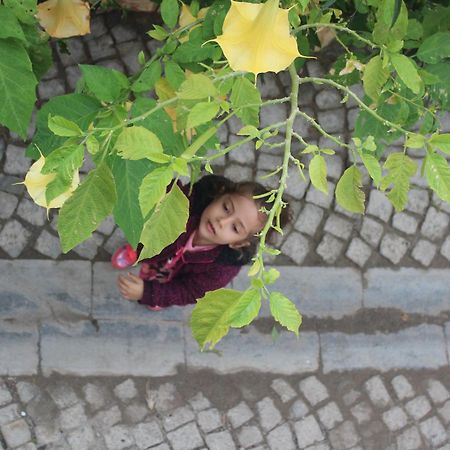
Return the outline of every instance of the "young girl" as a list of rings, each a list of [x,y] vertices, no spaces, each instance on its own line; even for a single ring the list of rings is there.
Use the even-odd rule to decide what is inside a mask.
[[[249,182],[235,183],[222,176],[208,175],[196,182],[189,197],[190,207],[186,231],[158,255],[143,261],[139,277],[130,273],[118,276],[118,285],[121,295],[128,300],[135,301],[154,309],[176,305],[193,304],[207,292],[224,287],[237,275],[243,265],[248,263],[256,251],[256,234],[261,231],[267,219],[267,215],[259,210],[265,203],[265,198],[256,199],[252,198],[268,191],[258,183]],[[112,260],[113,266],[120,268],[135,263],[140,247],[136,253],[127,245],[115,251]],[[182,188],[187,192],[188,186]],[[284,217],[288,213],[284,210]]]

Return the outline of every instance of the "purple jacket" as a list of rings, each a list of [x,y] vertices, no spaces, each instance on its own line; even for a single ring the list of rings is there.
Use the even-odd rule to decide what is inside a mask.
[[[144,280],[144,294],[139,303],[152,306],[168,307],[174,305],[180,305],[193,304],[206,293],[226,286],[239,272],[241,267],[247,261],[237,261],[234,257],[229,261],[223,256],[233,251],[227,246],[222,245],[203,252],[186,252],[173,269],[172,277],[169,282],[162,283],[156,280]],[[158,255],[143,261],[149,263],[162,264],[175,255],[176,251],[185,245],[191,233],[199,226],[200,215],[192,213],[193,200],[190,198],[190,216],[186,227],[186,231],[179,236],[176,241],[167,247]]]

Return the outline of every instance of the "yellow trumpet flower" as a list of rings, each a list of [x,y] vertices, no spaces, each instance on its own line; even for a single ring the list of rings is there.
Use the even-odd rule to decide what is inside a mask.
[[[73,36],[84,35],[90,33],[90,10],[89,3],[79,0],[48,0],[37,5],[38,11],[37,17],[41,25],[50,36],[58,38],[65,38]]]
[[[233,71],[245,71],[257,74],[267,72],[278,72],[287,68],[300,54],[297,47],[296,39],[290,35],[290,27],[288,19],[288,11],[278,7],[279,0],[269,0],[263,4],[256,4],[232,1],[230,9],[227,14],[223,26],[223,34],[217,37],[214,41],[220,45]]]
[[[45,162],[45,157],[41,156],[30,168],[23,183],[26,187],[29,194],[37,205],[41,206],[47,209],[54,208],[60,208],[64,203],[72,194],[79,184],[79,174],[77,170],[74,173],[72,183],[68,190],[55,198],[48,204],[46,200],[46,192],[47,186],[55,179],[56,174],[52,173],[48,174],[42,174],[41,172]]]

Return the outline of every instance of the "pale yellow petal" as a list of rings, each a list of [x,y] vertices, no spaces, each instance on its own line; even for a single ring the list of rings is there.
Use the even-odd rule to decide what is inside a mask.
[[[73,36],[84,35],[90,33],[90,17],[89,4],[81,0],[47,0],[37,6],[38,11],[37,17],[41,25],[51,37],[64,38]]]
[[[220,45],[232,69],[236,71],[245,71],[257,74],[267,72],[278,72],[287,68],[296,57],[300,56],[295,38],[290,35],[290,27],[288,19],[288,11],[278,7],[278,0],[269,0],[263,4],[256,4],[232,1],[231,6],[224,21],[223,32],[215,41]]]

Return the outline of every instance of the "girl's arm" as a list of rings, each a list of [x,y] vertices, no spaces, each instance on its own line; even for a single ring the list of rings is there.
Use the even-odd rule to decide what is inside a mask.
[[[160,283],[156,281],[144,281],[144,293],[139,303],[151,306],[155,306],[166,307],[174,305],[184,305],[197,303],[195,302],[204,296],[206,292],[215,290],[226,286],[238,273],[241,267],[239,266],[223,265],[212,262],[210,270],[205,271],[198,273],[192,273],[179,275],[167,283]]]

